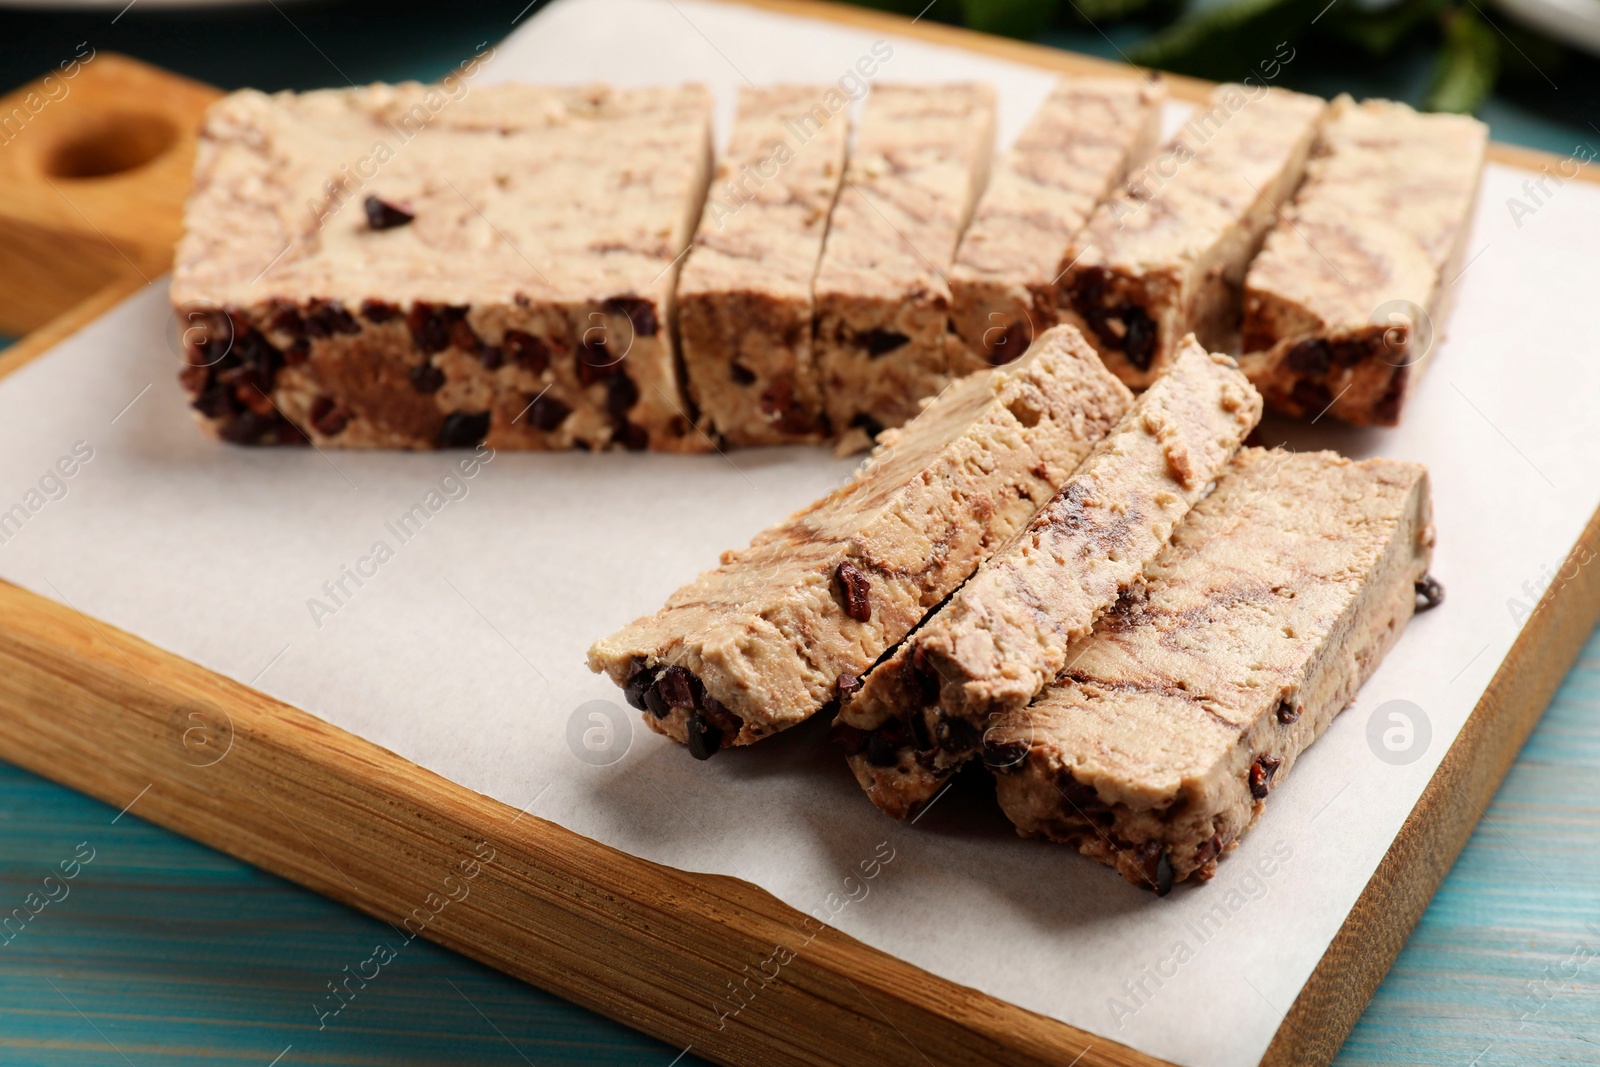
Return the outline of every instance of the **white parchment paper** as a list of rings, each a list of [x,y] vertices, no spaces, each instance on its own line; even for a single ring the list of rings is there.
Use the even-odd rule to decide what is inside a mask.
[[[1487,174],[1457,314],[1401,430],[1267,427],[1272,440],[1425,461],[1433,471],[1439,543],[1434,571],[1449,589],[1445,607],[1417,619],[1376,677],[1273,795],[1264,818],[1211,884],[1157,899],[1060,847],[1017,839],[978,784],[954,788],[913,828],[889,822],[870,807],[815,725],[700,765],[638,724],[615,689],[583,668],[587,643],[641,613],[758,529],[839,482],[851,465],[807,448],[698,456],[500,454],[465,478],[456,465],[467,453],[409,455],[238,449],[205,441],[184,409],[163,280],[0,384],[0,511],[22,505],[27,520],[0,529],[0,575],[270,693],[469,787],[616,847],[680,868],[736,875],[872,944],[937,974],[1184,1065],[1255,1064],[1481,692],[1600,499],[1600,469],[1592,444],[1600,368],[1595,342],[1600,187],[1568,182],[1517,223],[1506,205],[1528,175],[1495,165]],[[693,0],[561,0],[517,30],[481,77],[640,84],[700,80],[714,87],[725,119],[742,81],[837,80],[873,45],[873,34]],[[1008,141],[1049,88],[1044,73],[897,39],[880,79],[987,79],[999,87]],[[706,989],[706,1025],[737,1006]],[[1388,717],[1398,699],[1412,704],[1407,723]]]

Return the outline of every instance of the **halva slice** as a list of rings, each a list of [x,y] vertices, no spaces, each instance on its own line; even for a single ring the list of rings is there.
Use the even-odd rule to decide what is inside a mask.
[[[1241,310],[1240,291],[1249,263],[1299,183],[1327,104],[1318,98],[1262,86],[1221,85],[1152,161],[1135,171],[1124,187],[1098,208],[1076,240],[1072,266],[1062,283],[1063,316],[1081,325],[1113,371],[1131,386],[1144,387],[1165,371],[1182,336],[1192,331],[1210,351],[1236,351]]]
[[[1032,517],[1127,410],[1132,396],[1103,366],[1075,329],[1064,326],[1042,337],[1025,358],[1004,368],[976,373],[953,384],[908,425],[886,437],[853,479],[834,492],[757,536],[748,548],[725,553],[721,564],[673,594],[663,609],[594,644],[588,658],[591,669],[608,674],[654,729],[688,745],[702,759],[723,746],[748,744],[805,720],[855,687],[866,670]]]
[[[834,736],[844,743],[852,769],[874,803],[893,817],[906,818],[934,796],[951,774],[981,748],[986,731],[1006,713],[1024,709],[1067,665],[1069,646],[1089,633],[1096,619],[1142,582],[1145,568],[1227,465],[1261,417],[1262,401],[1229,356],[1209,354],[1191,338],[1185,339],[1168,373],[1141,396],[1123,419],[1021,532],[986,561],[969,581],[864,679],[862,691],[843,703]]]
[[[1036,336],[1058,322],[1058,287],[1073,239],[1095,209],[1153,149],[1159,137],[1160,112],[1167,92],[1164,81],[1121,77],[1068,76],[1061,79],[996,169],[962,240],[948,278],[954,301],[950,320],[966,350],[958,356],[960,366],[1000,365],[1019,357]]]
[[[1357,104],[1348,95],[1334,101],[1303,185],[1281,223],[1269,234],[1245,281],[1241,364],[1275,411],[1312,420],[1324,414],[1360,425],[1397,425],[1406,402],[1445,329],[1452,283],[1460,272],[1488,141],[1487,126],[1469,116],[1419,113],[1400,103],[1372,100]]]
[[[702,86],[623,90],[501,84],[469,87],[460,81],[435,87],[412,83],[270,95],[248,90],[222,97],[206,114],[171,287],[187,358],[180,376],[205,431],[233,443],[420,449],[447,447],[709,450],[711,442],[693,426],[678,376],[671,315],[678,262],[696,224],[710,167],[711,97]]]
[[[744,88],[727,153],[719,162],[692,250],[683,268],[677,292],[679,332],[689,389],[709,430],[731,445],[763,445],[818,440],[825,436],[821,386],[812,349],[813,285],[833,204],[840,186],[849,131],[849,111],[833,112],[820,103],[832,87],[786,85]]]
[[[1420,592],[1433,597],[1438,587],[1426,578],[1433,544],[1428,476],[1420,465],[1381,459],[1353,462],[1331,453],[1291,453],[1250,449],[1241,452],[1212,494],[1194,508],[1150,570],[1147,584],[1109,614],[1069,655],[1069,668],[1028,709],[1003,717],[986,739],[986,760],[996,772],[999,801],[1020,832],[1060,841],[1116,869],[1131,883],[1165,893],[1175,881],[1209,878],[1292,772],[1296,759],[1350,702],[1396,641],[1415,611]]]
[[[854,428],[871,433],[907,422],[918,413],[920,399],[937,394],[953,377],[951,361],[959,343],[948,331],[951,297],[947,278],[960,238],[987,180],[994,137],[994,90],[985,84],[955,83],[936,85],[877,85],[867,98],[828,233],[816,281],[815,351],[823,381],[826,410],[834,432],[841,435]]]

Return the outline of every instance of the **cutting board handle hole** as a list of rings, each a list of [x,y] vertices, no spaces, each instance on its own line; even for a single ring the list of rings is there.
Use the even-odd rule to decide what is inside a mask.
[[[44,157],[44,170],[52,177],[68,179],[92,179],[124,173],[150,162],[167,152],[178,141],[178,131],[172,122],[161,115],[130,111],[101,114],[79,124],[69,133],[59,138]]]

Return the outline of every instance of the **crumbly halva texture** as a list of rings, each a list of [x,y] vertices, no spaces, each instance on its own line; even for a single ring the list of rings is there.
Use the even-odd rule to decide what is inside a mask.
[[[1242,287],[1247,268],[1268,230],[1298,184],[1327,105],[1318,98],[1260,86],[1222,85],[1213,92],[1209,106],[1201,106],[1153,161],[1134,171],[1123,188],[1099,207],[1074,242],[1071,267],[1062,283],[1063,318],[1081,325],[1111,369],[1133,387],[1144,387],[1166,370],[1180,337],[1192,331],[1210,351],[1237,351]]]
[[[710,165],[711,98],[702,86],[631,90],[494,85],[468,87],[407,84],[271,95],[245,90],[220,99],[207,113],[171,289],[189,355],[181,377],[207,430],[230,442],[359,447],[607,448],[701,451],[711,444],[692,424],[678,378],[671,325],[677,261],[699,216]]]
[[[1488,141],[1487,126],[1468,116],[1418,113],[1402,103],[1374,100],[1358,104],[1345,95],[1334,101],[1302,186],[1282,223],[1272,230],[1246,278],[1241,363],[1274,410],[1297,418],[1326,414],[1360,425],[1395,425],[1445,326],[1452,281],[1460,271]]]
[[[986,184],[994,136],[994,90],[986,85],[956,83],[924,86],[877,85],[868,96],[831,221],[815,285],[815,352],[823,382],[826,412],[837,435],[857,427],[872,434],[885,427],[901,425],[918,414],[920,399],[937,394],[952,378],[952,362],[963,346],[948,330],[952,298],[946,278],[975,203]]]
[[[1103,619],[1093,634],[1070,650],[1068,671],[1027,709],[1002,717],[986,739],[986,758],[996,772],[999,802],[1023,835],[1050,837],[1115,868],[1131,883],[1165,893],[1178,880],[1210,878],[1220,857],[1234,848],[1304,751],[1356,695],[1412,618],[1434,544],[1427,473],[1420,465],[1377,459],[1353,462],[1331,453],[1288,453],[1247,448],[1183,524],[1149,570],[1147,583]]]
[[[844,703],[833,735],[845,745],[851,768],[873,802],[892,817],[907,818],[933,797],[948,777],[981,748],[986,730],[1006,714],[1024,709],[1065,667],[1069,645],[1090,633],[1095,620],[1143,581],[1144,569],[1225,468],[1260,419],[1262,401],[1230,357],[1210,354],[1187,337],[1169,371],[1151,387],[1024,530],[989,558],[971,579],[863,680],[861,691]]]
[[[696,238],[678,284],[679,331],[689,388],[710,431],[734,445],[761,445],[820,440],[825,434],[821,387],[812,350],[813,284],[831,212],[843,174],[849,127],[849,111],[833,112],[819,103],[834,86],[775,86],[743,89],[727,154],[719,161]]]
[[[957,367],[1001,365],[1020,356],[1037,335],[1057,323],[1058,286],[1072,240],[1094,210],[1153,149],[1159,137],[1161,105],[1167,95],[1164,81],[1098,77],[1067,77],[1060,80],[997,168],[964,235],[948,278],[953,298],[951,321],[965,348]]]
[[[855,687],[868,668],[968,577],[988,555],[1024,525],[1125,413],[1133,397],[1103,366],[1075,328],[1063,327],[1044,335],[1023,359],[1002,369],[975,373],[955,383],[907,426],[885,434],[874,454],[843,487],[757,536],[748,549],[726,552],[720,565],[673,594],[663,609],[594,644],[588,655],[589,667],[614,679],[651,728],[687,745],[702,759],[724,746],[748,744],[805,720]]]

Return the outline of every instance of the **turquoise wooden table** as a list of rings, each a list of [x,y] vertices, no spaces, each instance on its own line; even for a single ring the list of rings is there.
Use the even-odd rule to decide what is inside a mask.
[[[0,929],[0,1064],[39,1067],[446,1063],[688,1066],[700,1060],[418,939],[333,1019],[321,1020],[316,1008],[347,961],[368,955],[389,927],[201,846],[0,762],[0,916],[37,893],[55,896],[20,932]],[[1409,1064],[1485,1067],[1600,1064],[1600,639],[1596,633],[1337,1060],[1338,1065]],[[435,76],[462,47],[505,32],[527,1],[465,7],[400,1],[296,4],[294,22],[272,8],[194,13],[136,9],[112,27],[106,13],[0,15],[0,90],[39,74],[38,42],[87,38],[216,84],[309,87],[330,81],[328,53],[353,80]],[[1593,131],[1543,118],[1497,98],[1485,109],[1497,139],[1563,152]],[[1353,75],[1312,69],[1307,89],[1417,95],[1416,64]],[[1084,32],[1051,40],[1082,51],[1112,52],[1110,43]],[[43,880],[63,864],[76,871],[63,893]]]

